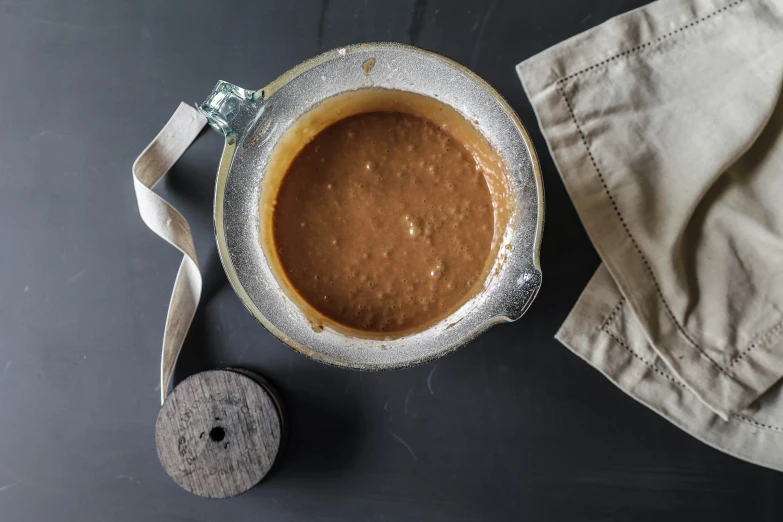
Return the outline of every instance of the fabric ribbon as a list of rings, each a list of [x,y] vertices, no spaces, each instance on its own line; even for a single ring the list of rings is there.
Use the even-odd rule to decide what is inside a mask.
[[[175,365],[198,305],[202,287],[202,280],[190,228],[184,217],[166,201],[152,190],[155,185],[177,161],[199,134],[207,122],[206,118],[195,109],[182,102],[173,115],[160,132],[135,161],[132,168],[134,186],[141,218],[151,230],[183,253],[183,258],[177,274],[168,309],[162,345],[160,375],[161,405],[167,395]]]

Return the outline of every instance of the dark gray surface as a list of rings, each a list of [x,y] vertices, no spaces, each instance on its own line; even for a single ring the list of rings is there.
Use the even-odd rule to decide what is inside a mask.
[[[4,0],[0,4],[0,468],[0,521],[263,521],[520,520],[781,520],[783,476],[730,458],[694,440],[626,396],[552,338],[599,262],[564,191],[512,66],[557,42],[643,3],[637,0],[579,1],[298,1],[208,2]],[[146,229],[138,216],[132,189],[130,165],[182,100],[200,103],[219,78],[247,88],[259,88],[295,64],[324,50],[351,43],[382,40],[407,42],[440,52],[474,69],[506,96],[531,131],[542,162],[547,192],[547,218],[543,255],[544,287],[529,313],[519,322],[494,328],[469,346],[433,364],[405,371],[371,374],[334,369],[312,362],[276,341],[246,312],[226,281],[216,256],[211,229],[212,185],[223,140],[212,131],[203,135],[170,173],[160,190],[189,218],[206,278],[203,304],[177,370],[178,379],[207,368],[236,364],[259,371],[278,386],[291,415],[291,439],[274,472],[258,487],[230,501],[207,501],[180,490],[159,466],[154,445],[159,351],[166,307],[180,255]]]

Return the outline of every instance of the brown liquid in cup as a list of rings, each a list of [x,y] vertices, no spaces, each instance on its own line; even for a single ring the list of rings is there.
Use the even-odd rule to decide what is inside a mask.
[[[271,246],[281,273],[298,299],[337,325],[371,334],[393,334],[419,330],[442,319],[475,295],[487,276],[493,250],[496,211],[491,188],[498,175],[469,147],[448,132],[449,126],[407,111],[372,110],[351,115],[320,127],[293,156],[277,185],[271,211]]]
[[[274,241],[283,269],[295,289],[308,303],[333,320],[348,327],[375,332],[406,330],[428,323],[461,302],[479,278],[490,250],[493,234],[493,212],[491,196],[483,174],[465,147],[432,123],[420,117],[398,112],[373,112],[352,116],[328,127],[305,146],[292,163],[279,188],[274,216]]]

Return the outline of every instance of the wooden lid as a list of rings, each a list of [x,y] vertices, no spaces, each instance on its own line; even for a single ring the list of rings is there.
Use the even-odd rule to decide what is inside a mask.
[[[229,370],[215,370],[200,373],[190,377],[178,385],[166,399],[159,413],[156,424],[156,445],[161,464],[174,481],[189,492],[208,498],[227,498],[247,491],[259,482],[270,470],[280,449],[283,429],[283,414],[276,396],[265,388],[269,383],[256,381],[249,373]]]

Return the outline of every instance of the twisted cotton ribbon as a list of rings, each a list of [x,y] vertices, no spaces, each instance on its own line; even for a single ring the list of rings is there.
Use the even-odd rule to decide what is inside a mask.
[[[195,109],[182,102],[171,118],[156,137],[138,157],[132,167],[134,186],[141,218],[152,231],[182,252],[183,256],[176,278],[168,309],[162,345],[160,377],[161,405],[165,400],[175,365],[183,343],[196,311],[202,288],[202,282],[190,227],[183,216],[152,189],[187,149],[207,123],[206,118]]]

